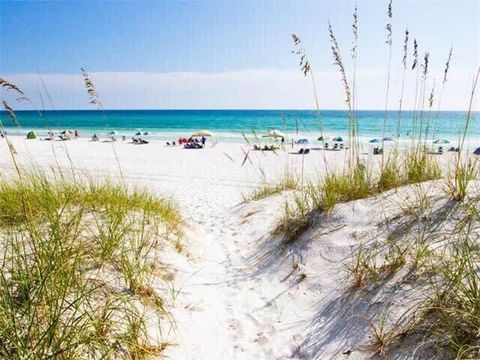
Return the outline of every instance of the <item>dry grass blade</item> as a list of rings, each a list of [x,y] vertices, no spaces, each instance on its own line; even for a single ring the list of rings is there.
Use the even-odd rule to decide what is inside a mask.
[[[241,164],[241,166],[242,168],[248,159],[249,163],[253,165],[251,160],[249,156],[250,150],[246,151],[242,148],[242,151],[244,155],[244,158]]]

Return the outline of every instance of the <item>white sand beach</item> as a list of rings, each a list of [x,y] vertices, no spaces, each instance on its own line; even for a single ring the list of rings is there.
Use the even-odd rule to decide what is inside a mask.
[[[371,341],[369,322],[363,318],[394,302],[398,315],[415,300],[415,296],[403,297],[406,289],[386,288],[376,293],[347,292],[349,285],[345,265],[360,240],[377,236],[384,217],[393,217],[402,211],[400,204],[401,192],[392,191],[378,197],[339,205],[330,217],[322,219],[293,245],[285,249],[280,247],[281,237],[270,234],[284,213],[284,200],[281,194],[258,201],[243,202],[243,197],[266,181],[274,182],[287,171],[299,175],[303,173],[306,181],[322,174],[324,153],[331,169],[343,167],[345,151],[312,151],[306,156],[291,154],[287,151],[269,152],[251,151],[245,161],[246,146],[236,144],[219,144],[198,150],[189,150],[178,147],[167,147],[161,142],[141,145],[118,141],[114,144],[127,184],[144,186],[155,193],[172,198],[188,223],[187,238],[184,252],[163,259],[175,271],[175,279],[169,295],[175,324],[166,338],[174,344],[165,352],[166,358],[177,359],[359,359],[370,358],[373,352],[364,346]],[[20,166],[53,173],[58,166],[67,174],[71,162],[77,172],[93,178],[105,178],[120,181],[118,167],[112,149],[112,143],[90,141],[83,139],[50,142],[11,137]],[[11,159],[5,155],[0,159],[0,169],[13,169]],[[8,154],[5,139],[0,139],[0,153]],[[366,162],[377,163],[381,158],[364,154]],[[445,162],[454,155],[446,153],[441,157]]]

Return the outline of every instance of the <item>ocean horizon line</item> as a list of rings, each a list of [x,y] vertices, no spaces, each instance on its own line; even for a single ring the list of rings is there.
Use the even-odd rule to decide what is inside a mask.
[[[259,112],[261,111],[270,112],[274,111],[279,112],[285,111],[294,112],[342,112],[349,113],[349,109],[319,109],[321,110],[313,109],[298,109],[252,108],[245,109],[237,108],[164,108],[160,109],[154,108],[106,108],[101,110],[97,109],[86,108],[84,109],[43,109],[39,110],[33,109],[23,109],[15,110],[16,113],[35,112],[65,112],[72,111],[93,112],[106,111],[110,112],[121,111],[189,111],[193,112],[196,111],[236,111],[240,112],[253,111]],[[415,109],[403,109],[400,111],[397,109],[375,109],[356,109],[355,112],[372,112],[403,113],[419,112],[428,113],[449,113],[447,112],[456,113],[467,113],[469,109],[463,110],[449,109],[445,110],[425,109],[421,110]],[[0,113],[8,113],[8,111],[4,109],[0,109]],[[480,113],[480,110],[472,110],[471,113]]]

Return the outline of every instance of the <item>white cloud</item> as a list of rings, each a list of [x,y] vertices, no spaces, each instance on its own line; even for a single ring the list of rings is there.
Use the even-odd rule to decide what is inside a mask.
[[[105,108],[114,109],[309,109],[314,107],[311,81],[298,71],[290,70],[256,69],[238,71],[211,73],[189,72],[162,73],[126,72],[99,72],[90,74],[102,99]],[[46,92],[42,84],[43,79],[55,109],[89,109],[88,100],[80,74],[5,74],[4,77],[17,84],[31,98],[38,108],[42,108],[41,101],[42,96],[47,109],[51,108]],[[357,74],[357,105],[359,109],[383,109],[385,102],[385,69],[360,69]],[[463,68],[452,68],[442,100],[441,108],[445,110],[463,110],[467,108],[474,71]],[[345,109],[344,96],[339,74],[333,69],[327,72],[316,72],[315,76],[321,108],[328,109]],[[401,72],[395,72],[391,79],[389,107],[395,110],[398,106],[401,81]],[[404,107],[408,109],[413,107],[415,88],[415,74],[408,71],[405,81],[405,92]],[[432,72],[430,79],[437,78],[437,98],[443,76],[442,70]],[[29,105],[15,104],[17,109],[26,109]],[[430,80],[426,87],[427,94],[433,85]],[[478,95],[474,109],[480,109]],[[11,95],[1,92],[4,96],[12,100]]]

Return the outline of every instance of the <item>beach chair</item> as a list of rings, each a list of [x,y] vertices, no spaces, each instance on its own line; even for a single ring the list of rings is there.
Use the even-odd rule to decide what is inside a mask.
[[[305,149],[303,148],[302,148],[297,152],[300,154],[304,154]]]
[[[339,147],[340,149],[344,149],[344,144],[342,143],[340,143]]]
[[[305,149],[303,153],[305,154],[305,155],[310,153],[310,149],[306,148],[308,149]]]

